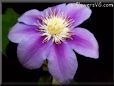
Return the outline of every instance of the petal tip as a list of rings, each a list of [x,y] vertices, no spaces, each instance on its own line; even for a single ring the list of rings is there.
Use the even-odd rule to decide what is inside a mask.
[[[99,52],[98,51],[92,54],[90,55],[92,56],[87,56],[94,59],[98,59],[99,57]]]

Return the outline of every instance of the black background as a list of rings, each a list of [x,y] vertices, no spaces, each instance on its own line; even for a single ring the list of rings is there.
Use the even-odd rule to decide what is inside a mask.
[[[99,59],[93,59],[82,56],[76,53],[77,55],[78,62],[79,64],[77,72],[75,75],[74,80],[76,82],[82,82],[80,83],[87,82],[105,82],[105,83],[109,82],[113,82],[113,8],[111,7],[105,8],[107,7],[96,7],[92,8],[91,6],[92,12],[92,14],[90,18],[82,24],[81,23],[80,27],[86,28],[93,33],[98,41],[99,45]],[[14,82],[37,82],[40,76],[48,76],[51,75],[47,72],[43,72],[42,69],[42,68],[34,70],[30,70],[23,68],[21,64],[18,61],[16,53],[17,44],[10,42],[7,47],[6,53],[7,51],[7,56],[3,55],[2,60],[2,73],[3,83]],[[50,6],[53,6],[59,4],[59,3],[20,3],[3,3],[2,5],[2,9],[3,15],[7,8],[13,8],[17,13],[21,15],[22,14],[28,10],[33,9],[37,9],[42,11],[44,9]]]

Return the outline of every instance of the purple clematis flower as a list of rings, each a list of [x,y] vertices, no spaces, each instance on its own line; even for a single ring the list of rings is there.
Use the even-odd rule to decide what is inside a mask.
[[[9,33],[8,38],[13,42],[18,43],[17,53],[19,61],[20,61],[23,66],[29,69],[33,69],[40,68],[44,61],[45,60],[47,59],[48,63],[48,69],[52,76],[58,81],[62,83],[64,83],[72,79],[73,79],[74,76],[76,72],[78,65],[77,59],[75,53],[72,51],[74,50],[79,54],[84,55],[84,56],[97,59],[99,57],[98,46],[97,40],[96,40],[94,36],[91,32],[84,28],[78,27],[77,26],[82,23],[89,18],[92,12],[90,8],[85,6],[85,5],[73,3],[68,3],[70,4],[62,4],[52,7],[47,8],[43,11],[39,11],[35,9],[30,10],[26,12],[18,19],[18,23],[14,25]]]

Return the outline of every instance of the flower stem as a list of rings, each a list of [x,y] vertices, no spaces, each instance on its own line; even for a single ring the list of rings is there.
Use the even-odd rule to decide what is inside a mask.
[[[52,81],[52,85],[60,85],[60,83],[56,80],[53,78]]]

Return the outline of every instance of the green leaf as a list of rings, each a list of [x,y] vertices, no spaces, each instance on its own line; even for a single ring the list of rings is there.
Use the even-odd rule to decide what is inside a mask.
[[[6,54],[6,48],[9,42],[8,37],[8,32],[9,32],[11,27],[17,22],[17,18],[19,17],[19,13],[18,15],[12,8],[7,8],[6,12],[2,15],[2,48],[3,54],[7,55]]]

